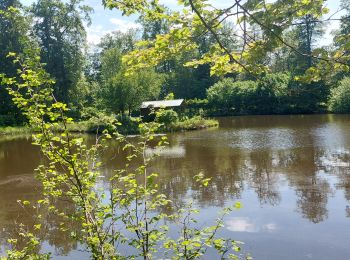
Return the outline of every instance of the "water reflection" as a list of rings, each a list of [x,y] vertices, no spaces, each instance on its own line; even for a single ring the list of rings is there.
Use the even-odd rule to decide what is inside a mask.
[[[241,232],[256,233],[260,231],[273,232],[278,228],[276,224],[274,223],[261,223],[261,224],[254,222],[248,218],[244,217],[233,217],[226,221],[226,225],[228,230],[236,232]]]
[[[226,223],[227,230],[231,232],[279,235],[286,237],[288,244],[293,240],[289,226],[295,223],[303,223],[303,227],[312,228],[314,224],[325,225],[326,230],[308,230],[316,237],[328,232],[336,242],[349,240],[348,235],[337,231],[337,227],[350,215],[350,116],[277,116],[239,117],[220,119],[221,125],[220,129],[173,134],[169,136],[170,146],[163,150],[148,149],[147,155],[159,153],[160,157],[155,160],[151,167],[153,171],[160,173],[158,182],[161,189],[177,206],[181,206],[187,198],[191,198],[201,207],[211,212],[204,213],[200,217],[205,220],[208,215],[215,216],[218,207],[222,207],[238,199],[255,211],[243,211],[241,216],[230,217]],[[7,239],[15,234],[14,220],[30,225],[34,221],[27,215],[23,215],[23,211],[16,202],[18,199],[33,200],[39,199],[40,185],[34,181],[32,173],[41,160],[38,150],[30,144],[28,138],[0,141],[0,244],[5,244]],[[56,249],[56,254],[67,254],[79,246],[69,240],[67,235],[59,231],[60,220],[52,216],[47,216],[45,225],[47,229],[42,235],[49,244]],[[115,168],[122,167],[125,162],[121,159],[129,152],[121,150],[116,144],[111,144],[102,159],[104,164],[103,175],[110,176]],[[200,187],[192,178],[200,172],[213,179],[208,187]],[[274,215],[269,215],[266,211],[273,211]],[[307,224],[299,221],[307,219]],[[342,207],[342,211],[337,211],[338,207]],[[317,250],[324,250],[321,245]]]
[[[76,224],[67,222],[67,221],[54,215],[49,214],[46,209],[34,209],[30,207],[23,208],[17,201],[22,200],[34,202],[40,199],[41,187],[39,182],[35,180],[33,172],[36,167],[40,164],[42,160],[37,147],[31,145],[30,137],[12,140],[4,140],[0,141],[0,254],[2,249],[8,248],[9,245],[7,241],[10,238],[17,238],[19,246],[24,242],[18,234],[20,230],[19,224],[23,224],[28,232],[33,232],[35,224],[41,223],[42,225],[40,232],[36,231],[35,232],[41,240],[46,242],[46,247],[54,250],[52,255],[66,255],[70,252],[78,247],[77,243],[69,239],[69,233],[60,231],[63,222],[68,230],[76,229]],[[59,201],[56,203],[58,208],[64,208],[73,211],[72,205]],[[38,214],[43,216],[43,222],[37,219]]]

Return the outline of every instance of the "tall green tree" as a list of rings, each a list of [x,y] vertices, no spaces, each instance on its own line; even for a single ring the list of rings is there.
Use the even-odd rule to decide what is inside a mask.
[[[78,82],[82,74],[84,66],[84,49],[86,41],[86,34],[84,22],[90,24],[90,19],[89,15],[92,10],[89,6],[81,5],[82,0],[71,0],[67,1],[55,0],[40,0],[36,3],[32,5],[31,11],[35,17],[34,22],[34,31],[40,42],[41,52],[41,60],[46,64],[45,69],[49,73],[55,78],[56,82],[54,88],[54,93],[57,98],[65,102],[69,102],[69,92]]]
[[[350,34],[350,2],[346,0],[342,0],[341,3],[342,7],[345,9],[346,13],[342,18],[341,20],[340,31],[343,34]]]
[[[104,0],[105,5],[111,8],[118,8],[126,14],[140,14],[155,18],[162,17],[169,22],[170,29],[168,33],[157,36],[156,40],[144,43],[140,49],[128,55],[129,64],[133,65],[129,70],[134,70],[148,66],[153,66],[168,58],[176,56],[181,53],[198,48],[196,41],[201,35],[209,34],[215,39],[215,43],[211,45],[210,52],[186,63],[186,65],[194,67],[208,63],[211,67],[211,74],[222,75],[234,72],[238,73],[243,71],[256,74],[266,71],[266,66],[255,63],[256,59],[260,59],[265,54],[285,44],[282,35],[294,23],[303,17],[310,15],[318,18],[329,11],[324,5],[325,0],[306,0],[300,1],[280,0],[269,3],[262,1],[242,1],[236,0],[224,7],[219,7],[214,4],[210,6],[206,0],[191,0],[178,2],[183,7],[181,12],[175,11],[168,14],[163,11],[153,7],[158,5],[156,1],[142,0],[126,1]],[[236,17],[234,24],[238,32],[234,33],[242,40],[237,50],[233,51],[226,47],[219,31],[224,23],[230,17]],[[248,31],[254,26],[258,27],[261,32],[261,37],[254,38]]]
[[[22,56],[31,57],[30,50],[36,48],[35,42],[30,35],[31,27],[30,29],[31,19],[25,14],[22,6],[18,0],[1,0],[0,5],[0,74],[4,74],[12,76],[16,75],[17,71],[19,67],[6,57],[11,52],[20,54]],[[20,123],[23,119],[20,112],[13,103],[11,98],[4,87],[0,85],[0,125],[8,125]]]
[[[297,52],[293,52],[294,55],[296,55],[297,66],[296,70],[300,73],[302,73],[313,66],[315,62],[312,53],[315,48],[315,44],[318,39],[322,36],[324,32],[322,24],[314,15],[308,14],[300,19],[300,21],[296,29],[296,34],[298,41]]]
[[[350,5],[349,1],[343,0],[342,1],[341,3],[343,8],[344,8],[346,13],[341,17],[340,28],[337,32],[334,41],[337,48],[338,49],[340,49],[340,53],[339,56],[346,57],[350,57],[350,43],[349,45],[350,37]],[[348,59],[348,63],[350,66],[350,62]],[[344,72],[340,74],[344,75]],[[347,75],[349,75],[349,73],[345,73]]]
[[[163,81],[163,76],[158,73],[152,68],[140,70],[137,74],[130,75],[126,75],[127,66],[122,61],[123,55],[128,52],[131,51],[136,42],[136,35],[135,31],[130,31],[126,33],[115,32],[104,37],[101,42],[100,47],[102,48],[100,60],[101,66],[101,78],[99,94],[101,107],[106,109],[108,112],[121,113],[129,112],[129,114],[133,111],[138,110],[143,101],[156,99],[158,98]]]

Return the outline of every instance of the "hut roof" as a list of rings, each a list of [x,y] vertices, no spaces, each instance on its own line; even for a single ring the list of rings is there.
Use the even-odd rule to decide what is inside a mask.
[[[178,107],[182,105],[184,101],[184,99],[178,99],[174,100],[167,100],[155,101],[151,101],[143,102],[141,106],[141,109],[152,108],[158,108],[165,107],[163,108],[172,107]]]

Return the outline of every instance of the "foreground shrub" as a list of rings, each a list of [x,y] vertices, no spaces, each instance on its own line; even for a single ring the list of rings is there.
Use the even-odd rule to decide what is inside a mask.
[[[96,135],[96,142],[88,146],[83,137],[70,134],[68,127],[74,121],[66,115],[69,110],[65,104],[57,101],[53,98],[52,81],[40,65],[27,60],[18,78],[4,78],[3,83],[10,86],[9,91],[15,103],[29,119],[29,123],[38,133],[33,135],[33,143],[39,147],[46,160],[36,169],[37,177],[42,183],[42,199],[33,204],[27,200],[20,203],[24,207],[33,205],[33,208],[48,212],[61,220],[60,230],[69,233],[73,239],[82,244],[91,254],[91,259],[153,259],[155,256],[168,259],[201,259],[209,248],[216,251],[218,259],[238,259],[241,245],[236,240],[219,238],[217,232],[224,224],[223,218],[233,210],[241,207],[240,203],[224,209],[213,226],[205,227],[196,225],[195,210],[190,202],[173,214],[167,214],[162,209],[174,206],[167,197],[159,192],[156,179],[158,175],[150,171],[152,158],[146,155],[146,150],[152,148],[157,137],[157,149],[167,144],[167,138],[153,135],[159,127],[159,123],[142,123],[138,125],[140,133],[137,142],[133,143],[115,131],[118,125],[115,119],[107,124],[115,127],[105,129],[101,135]],[[8,241],[13,247],[6,252],[11,259],[48,259],[51,254],[43,254],[41,250],[41,241],[34,233],[45,227],[45,219],[42,214],[38,214],[32,232],[25,228],[21,230],[24,246],[12,238]],[[108,146],[111,139],[122,145],[124,150],[128,150],[127,161],[125,165],[113,172],[112,176],[108,176],[109,186],[101,190],[102,164],[99,156]],[[167,220],[179,224],[179,237],[169,238]],[[199,174],[193,177],[200,186],[207,186],[210,180]],[[74,208],[73,212],[66,207],[60,209],[57,204],[62,199]],[[63,125],[63,134],[57,135],[54,131],[59,125]],[[78,224],[76,228],[68,227],[65,221],[72,221]],[[121,245],[132,248],[121,255]]]
[[[338,86],[331,91],[331,95],[329,103],[329,110],[336,113],[350,113],[350,77],[346,77],[340,82]]]

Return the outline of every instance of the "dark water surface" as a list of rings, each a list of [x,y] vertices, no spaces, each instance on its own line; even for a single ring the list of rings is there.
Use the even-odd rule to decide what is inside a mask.
[[[212,222],[220,208],[240,200],[244,207],[227,217],[222,235],[245,242],[244,250],[251,253],[254,259],[278,260],[283,259],[350,259],[350,115],[308,115],[306,116],[253,116],[224,118],[220,119],[220,129],[215,129],[173,134],[169,136],[170,146],[161,152],[161,157],[154,162],[154,170],[160,173],[160,188],[178,205],[190,196],[202,210],[200,217],[201,222],[206,223]],[[33,177],[33,170],[42,160],[37,148],[32,146],[29,139],[16,139],[2,138],[0,143],[0,251],[4,249],[7,238],[16,236],[16,223],[32,224],[34,212],[25,211],[15,202],[19,199],[33,200],[39,198],[39,186]],[[71,259],[84,259],[88,257],[87,253],[81,252],[79,246],[69,240],[67,236],[58,231],[59,220],[51,217],[47,221],[51,231],[41,236],[45,238],[44,248],[52,251],[56,258],[64,257]],[[193,176],[201,172],[213,179],[209,187],[201,188],[193,182]],[[110,174],[112,168],[119,163],[118,158],[106,160],[105,175]],[[113,157],[114,149],[108,152],[109,158]]]

